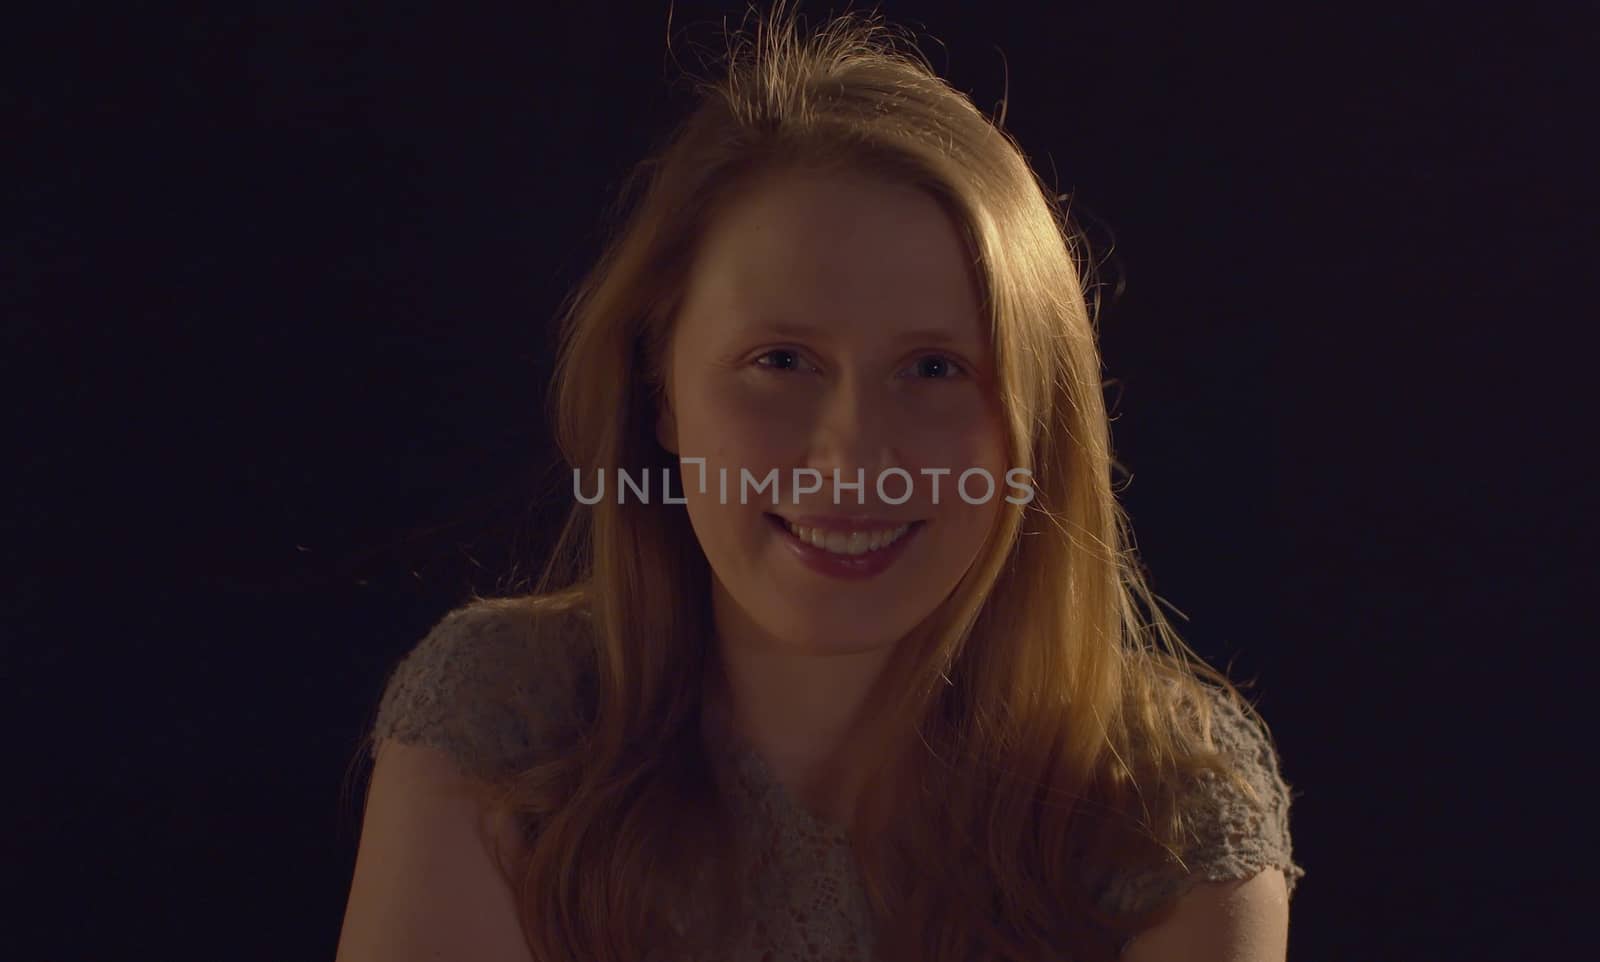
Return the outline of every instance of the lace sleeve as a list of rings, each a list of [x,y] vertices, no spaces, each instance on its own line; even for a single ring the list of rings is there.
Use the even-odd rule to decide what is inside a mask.
[[[1278,757],[1266,731],[1218,692],[1214,690],[1213,735],[1219,749],[1237,762],[1240,772],[1260,796],[1259,804],[1209,772],[1194,787],[1193,826],[1183,865],[1170,860],[1157,869],[1116,878],[1104,893],[1107,906],[1119,911],[1141,910],[1166,902],[1198,882],[1247,879],[1270,867],[1282,869],[1290,896],[1305,870],[1293,860],[1290,820],[1291,789],[1281,776]]]
[[[567,644],[533,630],[532,616],[524,611],[476,603],[449,612],[398,664],[389,677],[379,705],[370,743],[374,758],[383,739],[441,749],[455,759],[464,772],[481,777],[501,776],[528,766],[537,758],[539,748],[576,723],[577,665]]]

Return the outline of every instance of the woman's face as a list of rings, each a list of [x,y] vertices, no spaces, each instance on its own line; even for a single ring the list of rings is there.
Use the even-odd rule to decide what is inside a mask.
[[[992,359],[972,267],[957,227],[931,197],[913,188],[855,176],[790,173],[758,181],[723,209],[702,242],[671,341],[658,438],[681,459],[704,458],[704,466],[680,461],[688,515],[713,573],[713,602],[720,632],[741,634],[744,642],[796,652],[857,652],[893,645],[947,597],[972,564],[1007,496],[1022,496],[1007,484],[1001,412],[992,387]]]

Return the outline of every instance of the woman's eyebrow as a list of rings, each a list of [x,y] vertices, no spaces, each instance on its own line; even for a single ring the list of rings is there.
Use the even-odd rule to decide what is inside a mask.
[[[890,340],[896,347],[916,344],[975,348],[978,344],[971,338],[957,335],[947,329],[939,328],[922,328],[895,333]],[[833,332],[823,328],[790,322],[774,322],[752,325],[751,332],[782,337],[805,338],[820,337],[826,339],[833,337]]]

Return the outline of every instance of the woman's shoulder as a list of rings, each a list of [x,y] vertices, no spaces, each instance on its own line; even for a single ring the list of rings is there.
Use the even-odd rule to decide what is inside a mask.
[[[540,758],[541,750],[572,734],[582,722],[586,694],[592,682],[588,621],[579,608],[536,598],[476,599],[445,614],[399,661],[387,679],[369,741],[374,756],[383,739],[442,749],[469,773],[490,778],[524,768]]]
[[[1181,858],[1175,857],[1155,868],[1117,878],[1104,894],[1108,907],[1127,912],[1162,903],[1200,882],[1248,879],[1271,867],[1283,871],[1290,895],[1305,871],[1294,861],[1290,828],[1291,786],[1283,777],[1279,754],[1259,711],[1246,711],[1229,692],[1208,683],[1201,684],[1210,708],[1210,736],[1213,744],[1249,789],[1208,771],[1200,774],[1183,787],[1189,834]]]
[[[1207,880],[1245,879],[1265,868],[1283,868],[1291,892],[1303,870],[1293,863],[1290,824],[1292,789],[1283,776],[1280,755],[1259,710],[1246,711],[1237,700],[1219,688],[1207,686],[1212,708],[1211,739],[1250,788],[1248,793],[1212,772],[1202,773],[1192,788],[1194,823],[1192,858]]]

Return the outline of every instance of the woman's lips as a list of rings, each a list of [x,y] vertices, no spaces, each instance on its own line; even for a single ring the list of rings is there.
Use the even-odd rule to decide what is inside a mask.
[[[855,517],[836,515],[798,515],[792,516],[768,515],[797,526],[824,530],[853,531],[870,531],[894,529],[904,524],[913,523],[919,519],[894,519],[879,517]]]
[[[924,527],[925,521],[909,521],[909,529],[892,543],[858,555],[838,554],[816,546],[801,539],[790,530],[786,519],[768,513],[767,519],[777,531],[782,541],[801,563],[814,572],[830,577],[846,580],[860,580],[873,578],[895,563]],[[867,519],[829,519],[809,518],[795,521],[828,521],[832,523],[802,525],[831,531],[850,530],[883,530],[897,527],[905,522],[874,521]]]

